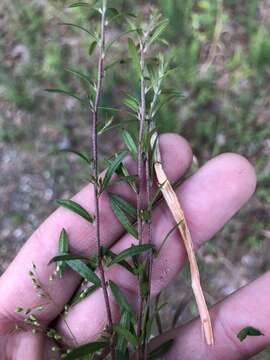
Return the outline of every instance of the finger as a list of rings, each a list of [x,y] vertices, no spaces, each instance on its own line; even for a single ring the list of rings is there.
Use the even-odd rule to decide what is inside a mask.
[[[1,355],[2,359],[26,359],[37,360],[44,359],[44,351],[43,353],[44,345],[44,338],[42,334],[34,334],[31,332],[15,332],[14,334],[6,336],[0,336],[0,347]],[[46,359],[48,358],[46,355]]]
[[[270,318],[269,313],[270,293],[269,289],[270,279],[270,271],[249,285],[239,290],[220,303],[214,306],[211,312],[214,326],[215,342],[214,347],[210,348],[203,343],[201,339],[201,327],[198,319],[178,329],[176,329],[165,334],[152,343],[152,347],[174,337],[175,341],[173,348],[165,358],[167,360],[175,360],[179,359],[184,360],[202,360],[206,359],[211,360],[222,360],[226,359],[235,360],[248,359],[266,348],[270,345]],[[247,337],[242,343],[236,336],[240,330],[248,326],[251,326],[260,330],[265,335],[256,337]]]
[[[39,279],[58,305],[51,303],[39,314],[40,321],[44,320],[49,321],[54,318],[71,296],[80,280],[73,272],[68,270],[62,279],[49,284],[49,278],[55,266],[47,266],[50,259],[57,254],[58,240],[62,228],[66,229],[69,236],[71,252],[88,255],[96,250],[95,227],[75,214],[63,208],[59,208],[41,225],[28,241],[0,280],[0,317],[5,317],[6,321],[1,322],[0,332],[9,328],[9,323],[6,319],[17,320],[19,315],[14,314],[17,306],[26,308],[35,306],[41,302],[32,286],[28,273],[32,266],[32,261],[36,265]],[[162,151],[167,172],[172,182],[176,181],[179,177],[185,173],[191,162],[192,152],[186,140],[177,135],[167,134],[160,137]],[[100,197],[101,239],[103,244],[109,246],[119,238],[124,232],[123,228],[114,216],[106,192]],[[94,213],[93,196],[93,185],[89,185],[73,198],[90,212]],[[110,190],[123,196],[135,204],[136,200],[136,195],[127,184],[113,185]],[[129,158],[126,164],[131,174],[136,174],[136,163]]]
[[[196,250],[204,242],[212,237],[234,214],[248,200],[255,188],[255,176],[253,168],[243,157],[233,154],[223,154],[210,161],[176,190],[186,216]],[[103,297],[101,289],[71,309],[67,317],[67,321],[72,329],[74,334],[79,342],[84,342],[95,339],[106,326],[106,317]],[[179,271],[183,265],[186,257],[186,253],[176,230],[163,248],[158,258],[154,259],[152,281],[151,287],[154,295],[164,288]],[[174,222],[165,204],[162,204],[153,211],[153,241],[157,249],[166,235],[174,226]],[[114,280],[129,297],[129,301],[134,304],[137,298],[136,292],[137,286],[135,277],[115,264],[105,275]],[[135,241],[129,235],[125,235],[112,249],[117,253],[131,245]],[[68,336],[64,323],[60,320],[58,328],[64,335]],[[118,315],[117,307],[112,298],[112,308],[116,320]],[[85,314],[91,313],[91,323]]]

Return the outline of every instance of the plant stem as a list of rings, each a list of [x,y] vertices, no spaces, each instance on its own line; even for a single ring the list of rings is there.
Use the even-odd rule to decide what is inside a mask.
[[[152,245],[152,209],[150,208],[151,200],[151,174],[150,169],[151,165],[150,162],[149,151],[147,151],[146,158],[146,182],[147,202],[147,206],[149,214],[148,213],[147,228],[147,242]],[[151,315],[150,313],[151,307],[150,309],[151,295],[151,284],[152,270],[153,256],[153,252],[151,251],[148,256],[148,267],[147,271],[148,271],[147,277],[148,281],[148,293],[146,301],[146,311],[148,311],[148,316],[150,319]],[[143,340],[143,349],[144,359],[147,360],[148,350],[148,344],[147,333],[145,333],[145,337]],[[149,124],[147,128],[149,132]]]
[[[164,184],[161,190],[163,194],[165,200],[177,224],[179,224],[178,227],[182,239],[187,252],[188,258],[190,264],[191,278],[193,292],[195,297],[201,320],[202,328],[205,339],[208,345],[214,345],[214,339],[210,315],[208,310],[201,286],[200,281],[200,275],[193,246],[191,235],[182,209],[176,194],[173,189],[165,173],[161,161],[160,156],[155,164],[155,170],[158,181],[160,184]]]
[[[94,195],[96,227],[96,239],[97,243],[98,263],[98,267],[100,274],[106,309],[109,327],[109,330],[112,331],[113,325],[112,316],[109,299],[106,283],[105,274],[102,261],[102,250],[101,246],[100,225],[99,193],[98,178],[98,140],[97,127],[99,108],[100,101],[102,88],[102,83],[104,76],[105,45],[106,38],[105,37],[106,6],[106,0],[103,0],[102,5],[101,28],[100,51],[99,59],[98,64],[98,74],[96,88],[96,94],[94,106],[92,110],[92,143],[93,165],[93,170],[94,176],[96,180],[94,184]],[[113,359],[115,358],[114,351],[112,351],[112,355]]]
[[[138,153],[138,166],[137,170],[138,174],[138,180],[137,205],[137,218],[138,236],[139,244],[142,244],[143,238],[143,222],[141,217],[141,213],[143,209],[144,171],[143,146],[146,107],[145,104],[145,65],[144,42],[140,37],[140,73],[141,77],[140,81],[141,95],[141,99],[139,117],[140,124],[139,125],[139,130]],[[141,336],[141,332],[143,309],[143,297],[139,289],[139,313],[138,317],[137,334],[139,338]],[[137,360],[141,359],[141,347],[139,344],[137,351]]]
[[[137,220],[138,234],[139,244],[142,244],[142,236],[143,224],[141,216],[141,212],[143,208],[143,199],[142,194],[143,196],[144,173],[144,169],[143,148],[142,150],[143,143],[145,123],[145,83],[144,74],[145,70],[144,69],[145,65],[144,52],[144,45],[142,40],[140,40],[140,56],[141,78],[141,100],[139,117],[140,121],[139,128],[138,153],[138,169],[137,167],[139,185],[138,183],[137,202]]]

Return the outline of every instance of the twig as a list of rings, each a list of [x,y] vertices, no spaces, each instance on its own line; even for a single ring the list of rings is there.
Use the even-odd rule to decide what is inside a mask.
[[[163,169],[159,148],[158,139],[153,141],[157,141],[155,155],[155,161],[154,167],[158,182],[163,185],[161,190],[164,198],[176,222],[187,252],[188,258],[190,265],[192,287],[201,320],[203,333],[207,344],[212,346],[214,343],[214,339],[211,321],[209,313],[200,283],[200,276],[192,241],[191,235],[182,209],[179,201]],[[157,138],[157,133],[153,135]]]
[[[106,0],[103,0],[102,6],[101,27],[100,53],[99,57],[98,68],[98,73],[96,89],[96,93],[95,102],[94,106],[92,110],[92,142],[93,164],[93,170],[94,176],[96,180],[94,184],[95,209],[96,229],[96,235],[98,258],[98,266],[101,278],[101,281],[104,297],[107,315],[110,331],[112,331],[113,327],[112,315],[110,305],[108,293],[106,284],[104,268],[102,262],[102,253],[100,231],[100,219],[99,198],[98,175],[98,140],[97,127],[99,106],[102,88],[102,83],[104,76],[105,45],[105,32],[106,10]],[[115,358],[114,351],[112,352],[112,357]]]

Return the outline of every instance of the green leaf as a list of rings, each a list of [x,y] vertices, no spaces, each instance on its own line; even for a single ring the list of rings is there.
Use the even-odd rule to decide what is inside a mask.
[[[115,299],[119,307],[121,314],[125,313],[123,312],[128,312],[129,314],[133,314],[132,309],[125,296],[119,288],[114,282],[110,280],[109,283],[110,288]]]
[[[90,44],[88,52],[89,56],[91,56],[96,48],[97,44],[97,41],[96,40],[94,41]]]
[[[127,178],[130,177],[130,175],[127,168],[122,164],[121,165],[117,171],[117,176],[118,174],[119,178],[115,180],[117,181],[121,181],[121,178],[129,179]],[[134,192],[137,194],[137,187],[136,182],[138,178],[137,174],[134,179],[129,181],[127,179],[128,183]]]
[[[152,244],[145,244],[141,245],[132,245],[130,248],[126,249],[120,253],[113,259],[112,263],[114,264],[119,262],[129,257],[132,257],[140,254],[144,252],[153,251],[154,247]]]
[[[58,251],[59,255],[65,254],[68,253],[68,237],[65,229],[63,228],[60,234],[59,240]],[[65,262],[62,261],[58,261],[56,265],[59,270],[60,277],[62,277],[64,273],[66,266]]]
[[[127,339],[119,334],[118,333],[116,346],[117,354],[117,359],[122,360],[124,360],[129,359],[128,352],[128,346],[127,348],[128,342],[125,340]],[[120,320],[120,325],[126,329],[128,329],[129,330],[131,326],[131,320],[130,313],[128,312],[123,312],[123,313]]]
[[[112,261],[117,255],[109,249],[103,246],[102,247],[102,254],[110,259],[109,263],[105,265],[110,266],[112,263]],[[123,260],[124,261],[118,262],[118,265],[122,266],[124,268],[133,274],[134,274],[134,270],[129,263]]]
[[[180,97],[184,98],[183,92],[180,91],[176,89],[170,88],[168,89],[164,89],[162,90],[162,94],[169,95],[174,95],[176,97]]]
[[[66,148],[62,149],[58,149],[52,152],[51,154],[64,153],[71,153],[77,156],[84,161],[89,165],[93,164],[92,163],[92,162],[87,155],[83,153],[73,149],[69,148]]]
[[[93,286],[87,288],[81,289],[78,290],[71,299],[68,304],[68,306],[73,306],[79,303],[83,300],[88,296],[90,295],[99,288],[95,285],[91,285]]]
[[[77,70],[69,68],[65,68],[66,71],[80,78],[85,81],[92,87],[93,85],[88,76],[85,74]]]
[[[153,34],[150,39],[148,43],[148,45],[150,45],[157,40],[166,28],[168,25],[169,21],[166,19],[159,22],[159,23],[153,33]]]
[[[99,287],[101,286],[101,282],[99,278],[95,273],[95,272],[88,267],[83,261],[79,260],[71,260],[67,261],[68,266],[81,275],[81,277],[85,279],[90,282]]]
[[[65,229],[63,228],[60,235],[59,242],[59,254],[66,254],[68,251],[68,239],[67,234]]]
[[[155,349],[149,353],[147,360],[157,359],[161,357],[167,353],[171,348],[174,342],[174,340],[172,339],[169,340],[163,343]]]
[[[111,125],[114,119],[113,115],[112,117],[105,122],[105,124],[101,124],[101,126],[98,126],[97,130],[97,134],[100,135],[101,135],[105,132],[110,128],[112,128],[112,126]]]
[[[73,8],[86,6],[90,6],[90,4],[89,3],[81,2],[76,2],[78,3],[74,3],[68,6],[69,8]]]
[[[66,262],[70,260],[80,260],[89,261],[89,258],[82,256],[78,255],[62,254],[63,255],[58,255],[52,258],[48,264],[49,265],[55,262],[61,261],[65,261]]]
[[[69,96],[74,98],[82,103],[85,103],[85,100],[81,98],[75,94],[72,93],[72,92],[61,89],[45,89],[45,91],[53,93],[58,93]]]
[[[259,330],[255,328],[249,326],[244,328],[236,335],[241,342],[246,339],[247,336],[264,336],[264,334]]]
[[[128,330],[124,327],[118,324],[115,324],[113,327],[114,331],[119,335],[122,337],[124,337],[127,341],[129,343],[133,346],[135,347],[137,346],[139,342],[137,337],[134,335]]]
[[[136,98],[128,97],[123,100],[123,102],[126,106],[132,110],[137,114],[139,109],[139,104]]]
[[[111,162],[107,169],[104,177],[102,183],[101,191],[99,192],[103,192],[107,187],[108,186],[111,179],[111,178],[116,171],[119,167],[123,160],[127,154],[127,152],[125,151],[117,155]]]
[[[93,342],[81,346],[74,349],[66,355],[65,359],[68,360],[82,359],[81,358],[82,356],[86,356],[98,351],[108,346],[108,343],[106,342]]]
[[[124,211],[133,218],[136,218],[136,214],[137,214],[136,208],[124,199],[118,195],[111,193],[109,193],[109,196],[112,201],[113,199],[115,203]]]
[[[92,215],[80,205],[74,201],[72,200],[68,200],[60,199],[56,201],[60,206],[61,206],[68,209],[77,214],[89,222],[92,223],[94,222],[94,216]]]
[[[79,25],[71,23],[61,23],[58,25],[61,25],[73,27],[77,28],[85,32],[89,35],[94,39],[97,40],[96,36],[88,30],[85,28]]]
[[[140,61],[136,45],[135,44],[131,38],[129,38],[128,41],[128,46],[129,54],[132,60],[133,64],[135,68],[139,75],[140,73]]]
[[[130,222],[126,215],[119,205],[118,201],[113,197],[110,197],[110,198],[112,209],[115,215],[118,219],[119,221],[127,232],[137,239],[138,237],[138,233],[136,229]]]

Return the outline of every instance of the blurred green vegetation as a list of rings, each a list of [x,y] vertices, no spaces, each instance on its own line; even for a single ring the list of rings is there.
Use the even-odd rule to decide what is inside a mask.
[[[270,10],[264,1],[254,0],[244,1],[222,0],[177,0],[138,2],[116,0],[113,5],[135,13],[146,12],[149,5],[160,8],[163,13],[171,22],[166,35],[169,45],[166,51],[178,66],[171,80],[171,85],[184,92],[185,98],[181,103],[175,103],[164,107],[160,115],[161,131],[175,131],[180,133],[191,142],[196,156],[200,164],[218,153],[226,151],[235,151],[249,158],[256,167],[258,178],[257,202],[260,206],[260,217],[256,218],[251,210],[252,220],[244,241],[257,244],[259,229],[264,228],[270,219],[263,210],[263,204],[270,203],[270,193],[268,189],[270,178],[269,166],[270,108],[269,90],[270,62]],[[95,57],[89,58],[87,54],[89,40],[84,33],[58,25],[64,21],[76,23],[92,29],[96,26],[95,17],[83,7],[73,10],[67,9],[68,1],[36,1],[14,0],[1,3],[4,27],[0,40],[0,95],[2,99],[31,114],[33,118],[41,117],[49,122],[53,118],[55,122],[60,115],[62,119],[56,126],[66,128],[80,126],[88,126],[86,112],[71,102],[66,102],[58,95],[50,97],[41,90],[47,87],[71,88],[80,93],[82,84],[77,81],[64,69],[69,66],[91,73],[95,64]],[[133,74],[127,65],[118,65],[107,77],[104,103],[120,106],[120,91],[132,88]],[[28,130],[9,124],[0,130],[0,140],[8,142],[19,142]],[[112,62],[116,53],[125,56],[126,46],[122,40],[112,52]],[[119,23],[111,32],[117,33],[122,29]],[[77,123],[70,123],[71,112]]]

